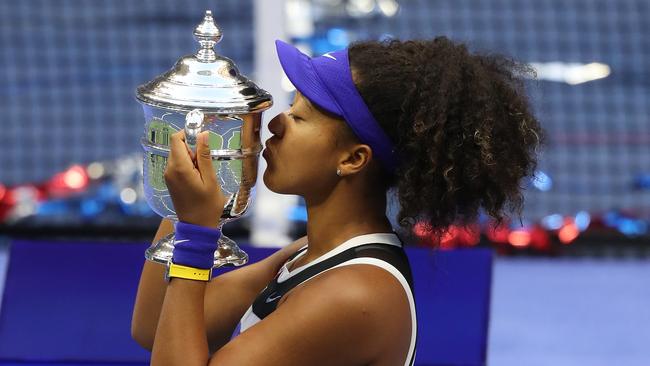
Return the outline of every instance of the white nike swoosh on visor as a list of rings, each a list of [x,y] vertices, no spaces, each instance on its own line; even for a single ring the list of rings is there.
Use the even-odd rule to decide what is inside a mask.
[[[322,56],[327,57],[334,60],[338,60],[336,58],[329,53],[327,53]]]

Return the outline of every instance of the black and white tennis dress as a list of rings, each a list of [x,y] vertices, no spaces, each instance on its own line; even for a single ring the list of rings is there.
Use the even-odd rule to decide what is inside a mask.
[[[307,245],[303,246],[287,260],[276,276],[258,296],[241,319],[240,324],[240,333],[244,331],[263,319],[275,310],[281,297],[292,289],[322,273],[334,268],[356,264],[369,264],[383,268],[395,276],[405,290],[410,307],[412,323],[412,330],[409,350],[406,359],[405,366],[413,365],[416,353],[417,323],[411,270],[401,242],[397,235],[393,233],[376,233],[358,236],[350,239],[311,262],[290,271],[288,267],[306,252]]]

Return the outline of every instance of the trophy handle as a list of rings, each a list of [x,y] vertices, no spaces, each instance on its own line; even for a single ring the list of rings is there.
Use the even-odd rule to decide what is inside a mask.
[[[202,131],[203,127],[203,122],[205,117],[203,112],[198,109],[194,109],[187,113],[185,120],[185,125],[184,127],[186,143],[191,151],[195,154],[196,152],[196,146],[197,138],[198,134]]]

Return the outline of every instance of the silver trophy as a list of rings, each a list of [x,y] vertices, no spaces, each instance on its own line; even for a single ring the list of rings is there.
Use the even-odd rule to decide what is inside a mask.
[[[228,200],[218,224],[220,229],[223,224],[242,216],[250,203],[251,191],[256,181],[259,155],[262,148],[260,132],[263,111],[272,106],[272,97],[241,74],[231,60],[216,53],[214,47],[223,37],[215,22],[209,9],[200,24],[192,32],[200,47],[196,54],[185,56],[178,60],[172,69],[145,84],[138,87],[136,95],[144,110],[145,122],[144,136],[141,141],[145,153],[143,164],[145,196],[150,207],[161,216],[177,222],[177,217],[163,176],[169,152],[170,135],[182,129],[185,131],[188,148],[195,149],[197,133],[209,130],[209,144],[213,163],[223,192]],[[215,253],[214,267],[229,265],[241,266],[247,262],[248,256],[234,241],[222,235]],[[164,263],[171,261],[174,242],[174,233],[149,246],[144,256],[149,260]]]

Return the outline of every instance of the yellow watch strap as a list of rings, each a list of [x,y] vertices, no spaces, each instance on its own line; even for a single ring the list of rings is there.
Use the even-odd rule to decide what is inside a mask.
[[[208,269],[203,269],[191,267],[170,263],[168,270],[168,277],[182,278],[187,279],[205,281],[211,281],[212,268]]]

